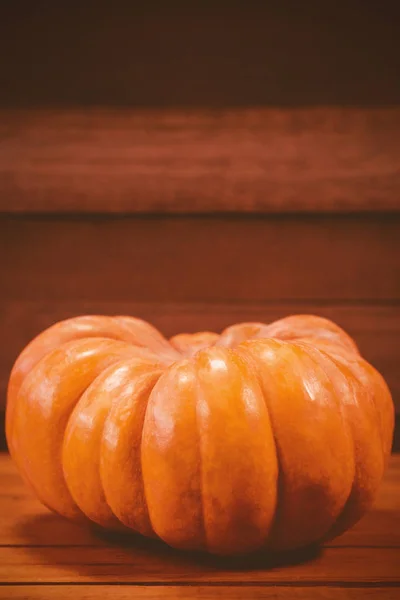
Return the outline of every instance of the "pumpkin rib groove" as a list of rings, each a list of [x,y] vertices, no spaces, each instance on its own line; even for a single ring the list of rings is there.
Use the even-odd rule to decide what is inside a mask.
[[[59,348],[60,349],[80,340],[70,340],[66,341],[56,348],[53,348],[49,350],[36,361],[24,375],[17,389],[13,389],[8,392],[8,397],[6,421],[6,430],[8,446],[10,453],[13,457],[12,431],[15,411],[19,410],[19,398],[28,379],[36,369],[39,369],[43,362],[47,360],[50,355]],[[15,368],[18,364],[19,359],[23,353],[21,353],[14,366],[10,376],[10,384],[13,378],[13,373]],[[24,349],[26,350],[35,343],[35,339]],[[83,341],[89,338],[81,338]],[[102,338],[104,341],[108,338]]]
[[[236,349],[249,358],[254,366],[263,396],[268,416],[272,437],[274,444],[275,453],[277,468],[276,493],[276,498],[274,514],[271,521],[265,544],[266,549],[270,549],[272,540],[272,536],[277,524],[281,511],[281,502],[284,492],[284,483],[282,459],[273,422],[271,415],[270,400],[261,373],[261,358],[253,354],[252,349],[253,344],[260,344],[259,338],[254,338],[241,343]],[[283,340],[273,340],[279,344],[288,344]]]
[[[201,351],[196,357],[201,394],[197,412],[200,417],[201,442],[203,459],[203,484],[205,525],[208,551],[218,554],[227,554],[254,550],[264,545],[275,508],[276,460],[274,443],[271,432],[266,430],[269,418],[261,388],[256,375],[241,354],[228,347],[218,346]],[[244,496],[240,494],[243,489],[248,490]]]
[[[361,358],[357,363],[357,365],[362,373],[363,377],[362,379],[357,375],[359,377],[361,385],[365,386],[364,382],[364,378],[371,380],[371,373],[374,384],[370,392],[371,402],[375,409],[377,424],[378,422],[382,446],[382,450],[385,463],[386,461],[386,449],[387,443],[385,438],[385,434],[382,411],[382,406],[378,404],[376,396],[376,389],[378,384],[381,388],[385,385],[385,397],[386,395],[386,385],[382,380],[381,376],[372,365],[369,364],[366,360]]]
[[[368,407],[371,403],[369,397],[365,402],[365,395],[369,396],[369,392],[356,375],[352,368],[345,364],[341,355],[332,354],[331,359],[345,375],[346,379],[349,383],[354,403],[345,406],[349,416],[355,447],[355,475],[351,493],[343,510],[326,539],[331,539],[355,524],[363,515],[367,506],[369,507],[376,492],[377,486],[382,476],[384,466],[380,432],[368,413]],[[373,427],[368,432],[368,437],[360,436],[359,427],[360,422],[365,424],[362,431],[372,423]],[[379,451],[373,456],[372,451],[378,447]],[[371,489],[371,481],[375,482]],[[354,411],[350,410],[353,405]]]
[[[280,452],[278,446],[274,428],[271,418],[270,411],[269,403],[263,389],[261,385],[260,385],[266,408],[268,415],[272,437],[274,444],[275,456],[277,467],[276,492],[275,510],[271,520],[265,542],[265,545],[268,549],[271,536],[271,532],[274,530],[274,526],[278,518],[278,514],[280,503],[280,499],[283,493],[283,476],[281,458]]]
[[[98,335],[89,335],[82,337],[74,337],[66,340],[50,348],[40,356],[38,360],[33,363],[20,379],[18,387],[16,388],[12,385],[21,357],[23,357],[24,352],[34,348],[34,345],[39,336],[32,341],[19,356],[13,367],[10,377],[7,392],[7,399],[13,397],[17,398],[24,381],[31,371],[55,349],[61,349],[64,347],[68,347],[69,344],[83,340],[94,340],[116,342],[123,342],[125,341],[117,337]],[[6,421],[6,434],[7,440],[12,437],[12,430],[13,414],[15,407],[16,401],[8,400],[7,404]],[[49,332],[52,328],[51,327],[42,334]],[[129,342],[125,342],[128,345],[132,346]],[[143,348],[144,352],[147,349]]]
[[[277,432],[279,419],[273,412],[271,404],[272,400],[272,396],[271,392],[274,387],[273,382],[270,375],[268,377],[268,395],[264,379],[263,384],[264,394],[268,408],[273,436],[276,441],[276,451],[279,467],[278,477],[277,496],[278,500],[273,522],[268,541],[268,548],[273,550],[282,548],[276,548],[277,540],[281,535],[280,531],[284,522],[283,514],[285,513],[284,500],[288,495],[286,467],[283,457],[284,452],[279,443]],[[291,347],[293,343],[289,340],[284,340],[278,339],[279,347]]]
[[[265,547],[267,540],[272,529],[278,504],[278,485],[280,469],[280,464],[277,449],[277,445],[271,421],[269,407],[267,402],[259,379],[257,373],[253,368],[253,363],[248,360],[248,353],[237,353],[237,347],[229,351],[235,356],[239,356],[240,359],[245,362],[246,367],[253,377],[257,390],[260,395],[263,407],[265,408],[266,414],[266,421],[269,427],[269,441],[272,442],[272,455],[271,466],[275,464],[275,474],[276,472],[274,483],[275,489],[273,505],[273,512],[269,519],[268,524],[263,535],[263,540],[259,547],[261,548]],[[242,390],[242,400],[244,403],[244,390]]]
[[[76,507],[84,518],[89,518],[83,511],[76,502],[74,498],[69,485],[65,473],[63,455],[63,450],[65,442],[65,435],[72,415],[76,407],[89,388],[94,382],[97,378],[101,376],[102,372],[93,379],[91,383],[89,383],[79,396],[73,407],[70,412],[67,422],[62,435],[61,449],[61,453],[60,460],[62,468],[64,483]]]
[[[147,364],[139,365],[130,360],[125,366],[128,372],[124,385],[121,389],[119,398],[113,403],[104,420],[100,441],[100,458],[99,463],[100,479],[105,499],[111,511],[124,528],[129,528],[143,535],[155,535],[151,524],[144,490],[143,471],[141,460],[141,445],[144,417],[150,395],[156,383],[163,371],[156,365]],[[137,523],[137,515],[134,516],[135,522],[127,518],[126,503],[132,500],[132,491],[136,487],[135,494],[140,494],[144,503],[145,527]],[[138,416],[143,413],[142,421],[138,421]],[[129,511],[134,510],[131,505]]]
[[[192,549],[203,547],[204,538],[201,526],[198,467],[199,463],[198,447],[196,443],[196,374],[193,360],[184,358],[166,369],[154,387],[148,402],[143,428],[142,461],[147,501],[152,524],[157,536],[174,547]]]
[[[319,454],[326,447],[325,436],[329,435],[330,439],[336,426],[340,427],[341,419],[336,413],[336,403],[331,391],[321,379],[322,372],[317,364],[309,357],[304,348],[298,347],[295,343],[272,340],[248,341],[248,347],[257,358],[265,397],[267,401],[279,459],[278,502],[276,514],[268,545],[273,549],[284,549],[303,545],[306,538],[311,542],[317,542],[326,530],[330,528],[331,510],[339,513],[340,504],[344,504],[348,493],[346,487],[335,472],[344,468],[346,475],[347,485],[350,491],[352,474],[343,465],[338,448],[334,449],[327,465],[315,463],[311,449],[313,445]],[[303,519],[308,520],[308,515],[314,514],[320,505],[319,518],[313,525],[314,533],[303,527]],[[315,418],[323,429],[313,431],[309,421],[313,411],[317,411]],[[307,379],[314,386],[313,393],[318,395],[313,399],[309,394]],[[293,397],[293,408],[295,412],[291,414],[292,394],[296,394],[298,401]],[[285,367],[291,384],[286,383],[284,375]],[[334,469],[333,474],[336,478],[336,482],[329,477],[330,469]],[[298,444],[297,450],[301,453],[297,456],[292,444]],[[312,441],[311,447],[306,441],[309,434]],[[305,427],[304,435],[299,427]],[[312,412],[313,402],[315,407]]]
[[[152,367],[151,363],[142,363],[137,357],[129,358],[123,357],[105,368],[89,385],[83,393],[74,408],[70,416],[64,433],[63,448],[63,469],[66,482],[72,496],[79,507],[88,518],[100,525],[112,527],[120,521],[107,503],[100,472],[100,464],[101,444],[105,423],[114,403],[120,401],[113,396],[118,388],[118,375],[131,366],[148,368]],[[96,497],[96,510],[88,509],[92,495]],[[77,452],[80,446],[80,453],[84,455],[86,460],[77,462]],[[99,389],[103,385],[106,393],[99,394]],[[128,383],[124,382],[121,387],[121,394]],[[84,445],[80,442],[85,435]],[[86,489],[92,486],[83,497]],[[74,450],[70,451],[71,443]],[[85,509],[82,504],[86,504]]]
[[[146,509],[150,525],[152,530],[157,537],[156,529],[154,525],[149,504],[148,496],[148,492],[146,492],[146,485],[145,468],[143,458],[143,453],[145,430],[145,426],[148,416],[149,406],[155,388],[159,380],[159,377],[149,392],[144,412],[144,415],[142,423],[140,439],[140,466],[142,474],[143,492],[144,502]],[[165,371],[160,375],[160,377],[167,372]]]
[[[133,343],[131,330],[125,323],[121,324],[119,320],[125,317],[113,317],[98,315],[86,315],[63,320],[51,326],[39,334],[25,347],[16,360],[11,373],[9,381],[7,396],[12,396],[16,394],[21,384],[21,379],[45,356],[54,349],[60,347],[65,343],[80,339],[107,339],[113,341],[124,341],[129,344],[150,352],[146,347]],[[154,329],[150,324],[139,319],[135,319],[138,323],[142,323]],[[24,363],[28,362],[20,376],[19,371]],[[7,415],[13,411],[8,408]],[[130,334],[127,340],[126,333]],[[153,351],[152,356],[156,357]],[[169,342],[164,338],[167,344]],[[110,332],[113,327],[114,331]]]
[[[25,400],[29,408],[31,420],[34,416],[38,421],[29,438],[25,436],[24,443],[30,454],[29,469],[24,469],[29,480],[33,459],[38,465],[39,455],[47,468],[42,471],[40,489],[34,486],[39,496],[51,509],[79,519],[82,511],[77,506],[70,493],[63,474],[62,453],[65,430],[73,410],[88,387],[106,367],[113,364],[132,351],[132,347],[125,342],[103,338],[81,338],[65,343],[46,354],[28,374],[24,387],[31,383],[32,391],[25,390],[28,395]],[[35,385],[36,381],[46,381],[45,374],[47,374],[47,386],[43,390]],[[67,373],[76,374],[77,378],[71,388]],[[21,406],[18,407],[21,421]],[[19,394],[24,393],[22,387]],[[27,421],[23,427],[28,427]],[[33,399],[29,394],[34,393]]]
[[[372,406],[375,417],[374,422],[376,422],[380,440],[381,440],[381,446],[383,457],[385,444],[383,428],[381,420],[381,415],[375,399],[374,386],[373,387],[365,385],[366,381],[367,380],[371,381],[371,376],[368,372],[368,368],[373,369],[373,377],[375,378],[377,373],[370,364],[361,357],[356,357],[357,360],[350,362],[350,370],[354,378],[362,389],[366,390],[370,405]],[[343,357],[339,355],[336,361],[343,365]]]
[[[147,392],[147,400],[150,393],[146,386],[146,379],[159,377],[162,371],[158,369],[158,365],[147,364],[143,365],[127,364],[126,369],[133,369],[129,374],[121,391],[119,399],[114,402],[104,420],[100,442],[100,458],[99,463],[100,479],[106,501],[111,511],[122,526],[143,534],[143,532],[137,524],[133,525],[131,520],[127,522],[126,512],[127,482],[134,488],[135,484],[131,476],[138,471],[134,466],[139,464],[141,487],[143,491],[143,475],[140,463],[140,453],[137,449],[135,441],[138,436],[132,430],[132,426],[136,420],[143,394]],[[136,447],[136,462],[132,460],[132,454]],[[151,536],[152,532],[147,526],[146,535]],[[133,422],[128,420],[129,415],[134,417]],[[125,481],[125,485],[121,486],[121,481]],[[141,439],[142,427],[140,427],[140,435]],[[118,464],[116,464],[116,456],[118,456]]]
[[[333,532],[340,527],[341,522],[346,519],[347,513],[351,511],[351,503],[355,493],[356,493],[356,478],[357,474],[356,445],[351,422],[344,405],[340,403],[341,410],[345,417],[347,424],[350,429],[351,437],[353,445],[353,450],[354,472],[352,485],[346,502],[329,531],[327,532],[322,541],[330,541]],[[337,363],[330,354],[322,351],[328,360],[330,361],[343,377],[347,384],[349,394],[355,397],[354,386],[349,385],[347,379]],[[361,410],[358,403],[358,409]]]
[[[279,501],[282,494],[282,487],[283,483],[282,478],[282,471],[280,454],[274,429],[271,418],[269,403],[263,386],[256,358],[254,356],[242,342],[234,350],[243,357],[248,363],[258,381],[268,416],[268,420],[274,446],[275,461],[277,468],[276,488],[275,497],[276,495],[274,513],[271,519],[265,541],[264,547],[268,548],[271,532],[273,530],[275,522],[277,518],[277,512],[280,505]]]
[[[325,502],[320,502],[321,506],[328,503],[328,498],[331,498],[331,507],[327,516],[328,521],[319,527],[318,533],[311,539],[311,543],[318,543],[331,528],[346,502],[347,498],[350,493],[355,469],[352,469],[351,478],[347,476],[348,481],[343,493],[341,489],[341,481],[347,479],[336,475],[337,486],[334,486],[335,472],[332,467],[345,466],[347,460],[342,459],[337,456],[338,449],[342,450],[344,442],[347,436],[347,431],[343,437],[343,418],[340,411],[340,416],[336,426],[335,444],[329,444],[329,438],[324,437],[331,434],[330,430],[324,427],[324,434],[319,441],[321,445],[328,453],[323,462],[326,463],[328,458],[334,463],[331,465],[332,478],[327,477],[325,473],[318,482],[318,487],[324,490]],[[337,414],[337,404],[335,394],[326,389],[324,379],[330,384],[330,380],[322,368],[320,362],[312,357],[309,352],[309,344],[297,339],[289,342],[295,352],[300,350],[299,359],[299,371],[303,370],[308,360],[311,373],[310,378],[304,378],[302,387],[306,405],[313,402],[319,405],[321,417],[326,419],[327,423],[331,422],[331,418]],[[313,393],[306,384],[307,380],[318,381],[321,388],[317,397],[313,399]],[[332,497],[335,497],[336,502],[332,507]],[[313,505],[316,510],[319,503]],[[321,395],[321,402],[317,399]],[[323,395],[327,398],[322,401]],[[348,438],[349,445],[352,439]],[[336,435],[340,440],[339,444]]]
[[[208,551],[208,544],[207,531],[205,519],[205,509],[204,486],[203,484],[204,480],[204,476],[203,455],[201,437],[201,432],[199,414],[199,397],[201,393],[201,384],[199,379],[197,376],[196,381],[195,418],[199,460],[198,472],[199,479],[201,520],[201,527],[203,535],[204,549]],[[195,361],[193,357],[191,360],[195,369]]]
[[[326,538],[339,520],[348,502],[351,495],[354,483],[356,466],[355,461],[355,444],[350,423],[343,404],[338,394],[337,384],[333,376],[333,369],[327,369],[326,361],[329,361],[333,368],[339,373],[341,378],[346,384],[346,379],[329,354],[320,350],[318,346],[312,347],[309,342],[295,342],[304,348],[311,359],[322,371],[332,385],[335,397],[335,403],[338,411],[341,416],[342,427],[346,432],[346,436],[349,440],[351,449],[352,475],[352,480],[346,498],[328,530],[322,537],[321,540]],[[314,351],[318,355],[314,357]]]
[[[65,435],[73,413],[86,393],[88,389],[104,376],[104,373],[109,370],[112,370],[125,362],[126,358],[117,359],[115,361],[108,365],[99,373],[92,380],[85,388],[78,398],[71,410],[65,427],[62,435],[61,450],[61,454],[60,459],[63,475],[64,482],[76,507],[84,518],[94,522],[93,519],[86,514],[77,503],[71,491],[65,474],[63,456],[63,450],[65,442]],[[102,339],[94,336],[90,338],[79,338],[83,340],[90,339]],[[113,338],[104,338],[113,341],[121,341]],[[113,510],[109,507],[111,511]]]
[[[130,344],[149,350],[153,353],[154,357],[168,365],[182,357],[177,349],[173,348],[169,341],[155,328],[145,321],[131,317],[118,315],[120,316],[109,317],[123,330],[128,333],[131,338]],[[140,340],[138,339],[140,331],[134,331],[135,326],[142,328],[142,334],[145,333],[151,342],[152,347],[145,343],[145,340]],[[147,328],[147,332],[143,332],[143,328]]]
[[[149,508],[149,503],[147,497],[146,490],[146,486],[144,480],[144,472],[142,456],[143,438],[144,425],[151,396],[156,385],[163,373],[161,372],[159,376],[149,390],[145,404],[144,413],[141,430],[139,452],[139,460],[143,493],[143,497],[144,503],[145,508],[152,531],[155,532],[154,527],[152,522],[151,515]]]

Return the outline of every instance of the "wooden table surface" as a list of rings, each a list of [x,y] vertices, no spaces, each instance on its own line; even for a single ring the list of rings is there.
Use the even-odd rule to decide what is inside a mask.
[[[272,598],[319,599],[354,598],[373,599],[400,598],[400,455],[393,455],[375,507],[356,527],[322,549],[287,557],[273,563],[264,556],[230,560],[184,554],[172,550],[161,544],[140,538],[118,539],[73,525],[45,509],[26,489],[8,455],[0,453],[0,598],[39,599],[55,598],[116,599],[139,598],[144,599],[167,598]]]

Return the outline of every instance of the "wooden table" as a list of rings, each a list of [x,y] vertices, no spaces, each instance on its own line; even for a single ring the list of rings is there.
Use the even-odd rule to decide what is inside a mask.
[[[264,557],[230,560],[191,556],[171,550],[163,545],[140,538],[118,539],[76,526],[49,512],[34,499],[21,481],[13,464],[7,454],[0,454],[0,598],[38,599],[55,598],[115,599],[196,598],[268,598],[321,599],[328,600],[336,598],[391,599],[400,598],[400,455],[393,456],[375,508],[352,530],[319,551],[315,550],[289,557],[274,564]]]

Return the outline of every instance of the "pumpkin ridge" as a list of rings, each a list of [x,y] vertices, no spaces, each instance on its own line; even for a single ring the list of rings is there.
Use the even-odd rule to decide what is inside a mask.
[[[205,526],[209,551],[218,554],[232,554],[255,550],[264,545],[276,505],[276,467],[275,445],[271,433],[266,433],[265,426],[269,418],[258,379],[246,360],[233,349],[222,346],[216,346],[199,353],[196,357],[199,381],[204,399],[201,415],[203,466],[203,483]],[[220,400],[218,396],[218,386],[222,386]],[[240,493],[245,488],[247,493]]]
[[[77,340],[73,340],[51,351],[29,372],[16,400],[15,406],[19,420],[15,421],[9,444],[14,453],[14,440],[20,441],[29,452],[29,462],[20,466],[38,494],[51,509],[74,518],[79,517],[81,512],[76,510],[76,505],[70,494],[64,477],[62,463],[62,448],[65,430],[71,414],[76,404],[94,379],[108,366],[121,359],[123,355],[132,351],[130,345],[123,342],[101,338],[92,339],[82,338]],[[42,483],[38,485],[32,478],[31,474],[33,458],[37,462],[42,456],[41,475]],[[28,426],[27,415],[38,420],[37,426],[31,431],[31,435],[15,435],[15,425],[21,433]],[[79,377],[74,384],[78,388],[76,395],[70,387],[66,374],[76,372]],[[42,391],[36,383],[37,379],[46,386]],[[52,443],[56,447],[50,451]],[[23,401],[25,408],[21,410]],[[39,443],[39,448],[34,446]]]
[[[350,440],[351,450],[351,456],[353,467],[353,472],[351,484],[349,488],[347,496],[341,508],[326,533],[322,536],[321,541],[329,538],[329,532],[334,529],[336,525],[340,520],[342,514],[343,514],[351,496],[354,484],[356,464],[355,457],[355,443],[351,426],[342,401],[338,393],[337,385],[333,377],[333,370],[327,369],[326,361],[328,361],[337,371],[349,390],[351,390],[343,373],[337,366],[329,353],[320,349],[317,345],[313,346],[310,342],[298,341],[296,345],[302,346],[313,362],[320,368],[332,385],[334,391],[336,407],[341,416],[342,426],[346,432],[346,436]],[[348,348],[344,346],[343,350],[348,352]],[[322,357],[322,361],[317,359]]]
[[[90,519],[100,525],[113,528],[121,525],[112,508],[108,505],[100,472],[101,445],[105,423],[113,405],[121,401],[121,395],[129,382],[121,379],[131,367],[138,370],[138,374],[151,372],[158,367],[150,362],[143,362],[139,357],[123,357],[105,368],[94,379],[84,391],[70,414],[63,436],[62,455],[64,478],[72,496],[83,513]],[[77,462],[77,455],[83,456],[83,460]],[[120,396],[115,395],[119,392]]]
[[[281,461],[280,454],[274,429],[271,418],[269,403],[262,382],[257,359],[249,350],[249,346],[253,340],[249,340],[239,344],[234,350],[244,358],[252,369],[258,381],[265,404],[268,415],[268,418],[274,446],[277,469],[276,492],[275,510],[270,523],[264,546],[268,548],[271,532],[277,519],[280,502],[280,498],[282,495],[282,490],[283,482]],[[269,339],[267,338],[256,338],[254,341],[262,339]],[[286,342],[279,340],[279,343],[285,344]]]
[[[144,480],[144,471],[142,457],[143,436],[144,424],[146,420],[146,416],[150,399],[155,386],[162,375],[162,371],[158,378],[154,382],[149,391],[145,405],[144,414],[141,430],[139,452],[139,459],[138,463],[140,466],[141,478],[144,504],[150,526],[155,537],[155,532],[151,517],[151,514],[149,508],[149,504],[146,493],[146,488]]]
[[[354,469],[353,481],[346,501],[336,519],[321,541],[329,541],[332,537],[336,537],[332,533],[339,529],[341,522],[345,520],[348,512],[351,512],[351,502],[355,492],[356,480],[356,471],[357,467],[356,456],[356,446],[351,422],[342,402],[339,402],[339,407],[352,440]],[[338,364],[330,353],[317,347],[316,350],[318,352],[336,368],[345,382],[350,394],[354,396],[354,386],[349,385],[347,378]],[[330,375],[323,366],[323,369],[330,378]]]
[[[131,361],[126,365],[128,372],[126,379],[120,391],[120,397],[112,403],[104,420],[99,443],[99,475],[105,499],[111,511],[124,528],[129,528],[143,535],[154,536],[154,532],[150,519],[144,487],[144,478],[141,455],[143,424],[150,395],[159,378],[163,372],[159,365],[140,365]],[[140,496],[144,503],[142,519],[145,523],[138,524],[136,515],[128,517],[129,512],[133,512],[132,506],[127,510],[126,506],[127,502],[132,500],[133,491],[126,492],[126,485],[121,487],[121,479],[124,475],[132,490],[136,485],[135,493]],[[142,422],[137,423],[138,415],[142,415]]]
[[[359,355],[356,359],[348,363],[349,369],[354,377],[359,383],[362,388],[367,390],[370,404],[373,408],[377,423],[383,456],[385,443],[380,411],[377,405],[374,390],[364,384],[366,380],[371,381],[372,377],[371,376],[375,377],[380,374],[364,359]],[[343,364],[343,357],[339,354],[336,358],[337,363]],[[373,373],[367,372],[370,367]]]
[[[382,476],[384,467],[384,461],[381,435],[376,423],[368,412],[368,406],[372,405],[370,397],[365,400],[365,395],[369,396],[370,392],[363,384],[349,365],[344,363],[341,355],[332,353],[331,358],[340,371],[344,373],[346,380],[349,384],[355,402],[349,405],[344,405],[344,409],[348,412],[348,420],[351,427],[355,450],[355,474],[351,493],[341,515],[340,515],[325,539],[332,539],[355,524],[363,515],[365,511],[371,504]],[[365,431],[360,436],[360,422],[364,428],[373,423],[372,431],[368,431],[367,443],[365,443]],[[380,447],[379,455],[371,458],[371,450],[376,448],[376,445]],[[351,414],[351,406],[355,406],[355,416]],[[377,445],[374,434],[380,439]],[[371,479],[374,483],[371,487]],[[367,452],[367,461],[365,455]],[[371,472],[375,469],[375,473]]]
[[[149,513],[154,530],[160,539],[173,546],[192,550],[204,547],[204,536],[201,517],[199,466],[199,448],[196,442],[196,375],[194,361],[189,358],[183,358],[165,369],[152,391],[147,407],[142,434],[142,461],[145,487]]]
[[[16,395],[23,379],[30,370],[48,353],[66,343],[81,339],[108,339],[112,341],[124,341],[133,346],[142,347],[132,343],[132,332],[126,324],[119,321],[125,317],[114,317],[98,315],[85,315],[66,319],[52,325],[40,333],[31,340],[16,359],[9,380],[7,396]],[[158,332],[161,338],[165,339],[160,332],[145,321],[137,319],[142,325]],[[147,349],[142,345],[143,351]]]
[[[11,373],[8,389],[7,400],[6,423],[6,436],[9,450],[14,460],[18,461],[13,455],[13,430],[14,414],[18,404],[18,399],[23,390],[24,385],[33,371],[37,368],[54,352],[64,347],[66,349],[76,342],[84,341],[93,338],[79,338],[77,339],[70,339],[57,346],[50,349],[44,354],[30,368],[24,375],[19,385],[16,389],[11,386],[14,371],[19,359],[23,353],[18,358]],[[94,339],[101,341],[115,341],[108,338],[97,337]],[[36,338],[24,349],[26,350],[35,343]]]

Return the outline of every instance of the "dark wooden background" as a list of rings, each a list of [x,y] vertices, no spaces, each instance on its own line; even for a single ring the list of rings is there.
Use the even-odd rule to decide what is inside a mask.
[[[0,105],[9,107],[106,105],[111,106],[230,106],[389,105],[400,103],[399,3],[388,0],[373,2],[353,0],[331,2],[284,0],[257,2],[218,0],[212,2],[164,0],[140,2],[115,0],[112,5],[104,0],[53,2],[49,0],[3,0],[0,4]]]
[[[218,330],[237,320],[271,320],[289,313],[312,312],[333,318],[354,336],[364,354],[386,376],[400,413],[400,372],[398,367],[400,322],[400,92],[399,9],[392,3],[320,3],[270,2],[263,7],[217,1],[211,5],[151,2],[136,6],[131,3],[67,3],[3,1],[0,5],[0,328],[0,411],[4,410],[7,376],[18,353],[35,334],[56,320],[83,313],[131,313],[153,321],[167,335],[204,328]]]

